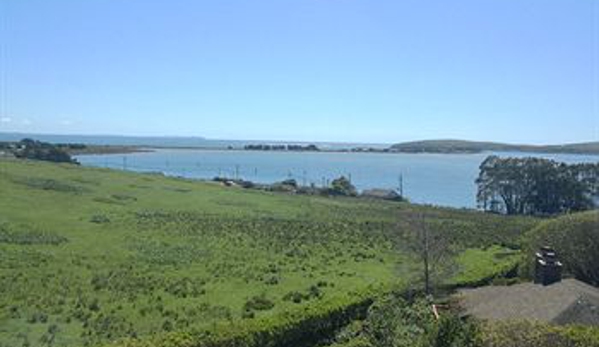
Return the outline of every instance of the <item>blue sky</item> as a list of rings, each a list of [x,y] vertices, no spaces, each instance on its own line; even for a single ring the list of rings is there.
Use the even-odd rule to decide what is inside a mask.
[[[21,131],[42,133],[206,136],[211,138],[370,142],[391,142],[435,138],[456,138],[526,143],[554,143],[599,140],[599,2],[594,0],[411,1],[305,0],[124,1],[96,0],[1,0],[0,5],[0,131]]]

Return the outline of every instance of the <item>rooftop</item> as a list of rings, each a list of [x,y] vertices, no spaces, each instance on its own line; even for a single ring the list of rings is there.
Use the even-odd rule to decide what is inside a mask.
[[[540,284],[526,283],[509,286],[489,286],[472,289],[464,289],[460,291],[461,302],[467,314],[483,319],[493,320],[528,319],[557,324],[579,324],[599,326],[599,289],[575,279],[566,279],[551,285],[544,286]]]

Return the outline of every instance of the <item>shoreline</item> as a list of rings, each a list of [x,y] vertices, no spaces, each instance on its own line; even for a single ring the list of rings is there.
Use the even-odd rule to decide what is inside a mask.
[[[197,150],[250,152],[273,153],[363,153],[386,154],[411,154],[462,155],[488,153],[514,153],[537,154],[559,154],[599,156],[599,152],[589,151],[572,151],[528,150],[488,150],[466,151],[439,151],[425,150],[421,151],[385,149],[365,148],[335,149],[301,150],[277,150],[255,149],[248,149],[241,147],[231,147],[183,146],[132,146],[110,145],[86,145],[86,149],[69,150],[69,154],[77,156],[82,155],[128,154],[137,153],[149,153],[158,150]]]
[[[154,152],[151,148],[143,146],[131,146],[109,145],[85,145],[85,148],[77,149],[70,149],[66,151],[72,156],[87,155],[94,155],[117,154],[129,154],[133,153]]]

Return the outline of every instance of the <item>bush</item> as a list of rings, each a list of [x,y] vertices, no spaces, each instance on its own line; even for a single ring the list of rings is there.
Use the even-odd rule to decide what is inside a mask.
[[[378,301],[370,307],[367,317],[356,331],[355,326],[350,325],[348,329],[338,334],[338,342],[335,346],[354,346],[353,340],[357,346],[396,347],[464,347],[476,346],[478,334],[478,327],[475,321],[460,318],[456,312],[444,312],[439,320],[435,319],[432,313],[431,306],[432,302],[425,298],[407,300],[396,294],[389,294]]]
[[[334,179],[331,183],[330,192],[332,195],[355,196],[357,196],[357,191],[354,185],[350,181],[349,179],[344,176]]]
[[[485,323],[481,325],[481,332],[478,343],[482,347],[599,347],[599,328],[595,327],[563,326],[553,326],[548,324],[528,321],[508,321],[502,322]]]
[[[244,305],[243,310],[244,312],[259,311],[269,310],[273,308],[275,306],[273,302],[267,298],[266,298],[264,294],[263,294],[259,296],[255,296],[248,300]]]
[[[110,219],[104,215],[101,215],[97,214],[99,215],[94,215],[90,218],[90,222],[93,223],[100,224],[109,223],[110,221]]]
[[[291,301],[294,303],[301,303],[301,301],[305,299],[305,298],[304,294],[298,291],[292,291],[288,293],[283,297],[284,302],[285,301]]]
[[[48,316],[46,313],[42,312],[36,311],[29,317],[27,321],[30,323],[34,324],[35,323],[46,323],[48,320]]]
[[[31,230],[30,228],[22,226],[16,226],[5,224],[0,224],[0,243],[23,245],[58,245],[66,242],[69,240],[62,236],[50,232],[35,230]]]

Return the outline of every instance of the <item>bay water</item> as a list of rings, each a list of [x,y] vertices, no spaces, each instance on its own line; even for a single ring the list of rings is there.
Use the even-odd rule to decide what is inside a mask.
[[[462,208],[476,208],[476,187],[475,180],[478,175],[480,163],[489,155],[520,157],[528,156],[543,157],[566,163],[599,162],[599,156],[588,155],[521,153],[434,154],[332,152],[291,152],[206,149],[155,149],[149,152],[122,154],[81,155],[75,158],[84,165],[142,172],[159,172],[167,175],[198,179],[211,179],[218,176],[243,179],[259,183],[271,183],[293,178],[300,184],[321,186],[342,175],[349,177],[354,185],[360,190],[375,188],[399,189],[402,184],[404,194],[411,202]]]

